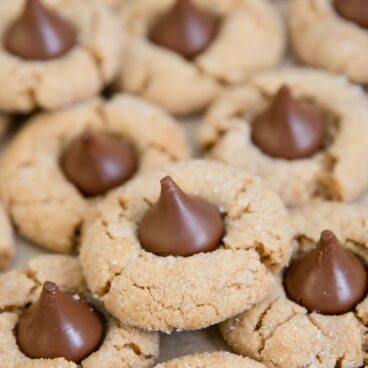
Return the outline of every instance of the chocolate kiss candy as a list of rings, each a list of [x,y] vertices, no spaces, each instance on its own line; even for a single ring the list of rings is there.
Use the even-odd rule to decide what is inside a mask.
[[[293,98],[288,87],[283,85],[279,90],[269,108],[254,119],[252,129],[252,140],[262,151],[269,155],[277,158],[290,159],[300,159],[310,157],[322,147],[326,134],[326,127],[318,111],[311,105]]]
[[[131,178],[137,169],[138,165],[138,161],[137,154],[128,142],[116,136],[105,133],[100,133],[86,132],[70,144],[61,156],[61,166],[67,178],[86,196],[95,196],[103,194],[109,190],[116,187]]]
[[[308,253],[293,263],[286,272],[285,277],[285,286],[289,297],[297,303],[305,307],[312,312],[313,311],[328,315],[333,315],[346,313],[352,311],[358,303],[364,299],[367,291],[367,273],[364,267],[360,261],[353,253],[342,247],[334,234],[327,230],[321,233],[321,237],[316,247]]]
[[[191,0],[176,0],[174,7],[155,24],[151,30],[149,37],[151,41],[163,47],[174,51],[180,54],[184,57],[190,59],[198,55],[208,46],[215,36],[218,28],[218,23],[214,16],[196,7]]]
[[[367,0],[335,0],[334,3],[336,11],[344,18],[350,21],[354,22],[363,27],[368,28],[368,4]]]
[[[203,252],[210,252],[218,247],[224,233],[224,222],[218,210],[212,205],[197,197],[188,195],[180,189],[171,177],[167,176],[161,180],[161,193],[158,201],[147,211],[139,225],[139,236],[142,247],[148,251],[161,256],[189,256]]]
[[[66,293],[60,291],[54,283],[50,282],[45,282],[39,300],[28,308],[20,317],[17,330],[18,345],[23,353],[32,359],[43,358],[48,359],[61,358],[78,363],[95,351],[99,346],[104,334],[104,330],[102,321],[99,315],[89,304]]]
[[[48,60],[56,58],[68,52],[74,45],[76,41],[76,32],[73,26],[68,22],[52,11],[44,7],[39,0],[27,0],[23,12],[18,19],[15,20],[6,31],[4,40],[5,48],[13,54],[27,60]]]

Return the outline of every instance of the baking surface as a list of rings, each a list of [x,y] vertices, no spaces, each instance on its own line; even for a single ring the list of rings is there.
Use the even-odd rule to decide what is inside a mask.
[[[230,350],[226,346],[221,337],[217,327],[214,326],[204,330],[189,332],[176,332],[169,335],[161,334],[161,352],[159,362],[166,361],[176,357],[188,354],[200,352],[207,352],[223,350]],[[21,268],[25,266],[28,259],[44,252],[38,248],[33,246],[23,239],[19,238],[17,240],[17,250],[16,258],[13,264],[13,268]],[[199,116],[198,118],[186,119],[182,123],[189,136],[191,141],[193,144],[193,148],[197,155],[195,144],[195,136],[196,126],[200,118]],[[368,191],[359,202],[364,205],[368,205]],[[286,0],[278,0],[274,2],[279,4],[281,10]]]

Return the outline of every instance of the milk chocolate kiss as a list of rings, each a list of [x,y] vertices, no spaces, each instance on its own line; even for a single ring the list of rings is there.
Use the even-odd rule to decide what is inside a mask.
[[[22,352],[27,356],[34,359],[39,358],[51,359],[61,357],[74,362],[78,363],[98,349],[104,334],[103,324],[100,316],[89,304],[66,293],[60,291],[54,283],[50,282],[45,282],[39,300],[28,308],[20,317],[17,329],[17,336],[18,344]]]
[[[287,86],[282,86],[277,93],[268,109],[256,117],[253,122],[252,129],[252,140],[262,151],[271,156],[290,160],[310,157],[322,147],[326,134],[326,128],[323,120],[316,108],[306,102],[300,101],[292,97],[290,90]]]
[[[10,26],[5,33],[4,40],[5,48],[11,53],[21,58],[28,60],[48,60],[56,58],[67,53],[74,45],[76,41],[76,32],[73,26],[68,22],[60,17],[59,15],[43,6],[40,0],[26,0],[23,12]]]
[[[289,297],[297,303],[305,307],[310,311],[313,311],[328,315],[334,315],[343,314],[352,311],[358,303],[363,300],[367,292],[367,273],[362,263],[353,253],[342,247],[334,234],[327,230],[321,233],[321,237],[316,247],[308,253],[297,260],[287,269],[285,276],[285,286]]]
[[[139,225],[139,236],[142,247],[148,251],[161,256],[190,256],[202,252],[209,252],[214,250],[218,247],[224,233],[224,222],[218,210],[212,205],[197,197],[188,195],[180,189],[171,177],[167,176],[161,180],[161,194],[158,201],[147,211]]]
[[[148,38],[153,42],[163,47],[174,51],[189,59],[193,58],[206,49],[216,35],[218,26],[218,21],[212,14],[208,13],[203,10],[198,8],[191,0],[176,0],[176,2],[171,10],[156,22],[151,30]]]
[[[122,138],[106,133],[85,132],[70,144],[62,154],[60,162],[65,175],[85,196],[94,196],[101,195],[123,183],[132,177],[138,166],[138,158],[136,153],[130,144]]]
[[[368,0],[335,0],[334,2],[335,8],[339,15],[348,20],[356,23],[362,27],[368,28]]]

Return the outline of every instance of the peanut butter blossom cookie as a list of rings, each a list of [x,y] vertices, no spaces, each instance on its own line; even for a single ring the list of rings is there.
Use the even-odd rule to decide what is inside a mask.
[[[85,220],[94,214],[96,203],[109,191],[125,183],[138,173],[168,162],[187,158],[189,154],[188,145],[184,134],[176,122],[163,111],[135,97],[127,95],[120,95],[107,102],[97,99],[57,112],[38,115],[17,135],[8,148],[2,160],[0,179],[3,199],[21,233],[37,244],[53,251],[65,253],[72,252],[78,244],[80,230]]]
[[[266,367],[262,364],[250,359],[241,357],[236,355],[224,352],[217,352],[215,353],[208,353],[186,356],[178,358],[166,363],[156,365],[154,368],[205,368],[209,367],[214,368],[264,368]]]
[[[1,270],[9,266],[10,263],[13,258],[15,249],[15,243],[12,226],[8,218],[8,216],[4,209],[2,204],[0,204],[0,239],[1,237],[0,244],[0,270]]]
[[[298,57],[305,63],[309,65],[326,69],[344,74],[354,81],[364,84],[368,83],[368,71],[366,67],[368,63],[368,13],[367,2],[363,0],[296,0],[290,2],[290,15],[289,19],[293,46]]]
[[[242,82],[256,71],[276,65],[282,57],[285,40],[284,28],[281,20],[272,3],[267,0],[246,0],[242,1],[230,0],[138,0],[129,2],[122,8],[121,17],[123,26],[128,36],[128,43],[125,55],[125,64],[120,77],[120,84],[122,88],[140,95],[159,104],[173,114],[186,114],[205,108],[218,94],[223,84],[232,84]]]
[[[121,29],[118,22],[103,2],[98,0],[69,0],[61,2],[46,0],[13,0],[0,2],[0,17],[2,21],[0,27],[0,69],[0,109],[17,112],[29,112],[36,109],[54,109],[95,95],[115,77],[120,67],[123,42]]]
[[[248,170],[262,177],[271,186],[280,193],[285,202],[290,206],[306,203],[311,199],[317,197],[347,201],[355,199],[364,191],[368,184],[368,172],[365,164],[368,153],[368,111],[366,98],[363,90],[359,87],[351,84],[343,77],[321,71],[297,68],[291,68],[280,71],[265,72],[256,76],[246,85],[233,88],[216,101],[205,118],[199,133],[199,141],[208,158],[219,160]]]
[[[270,367],[291,367],[295,368],[310,367],[332,368],[338,366],[343,368],[363,366],[367,345],[366,326],[368,322],[368,276],[367,272],[368,222],[368,212],[359,207],[333,202],[314,202],[293,212],[292,217],[297,230],[295,239],[296,245],[294,255],[290,265],[278,279],[274,293],[250,311],[244,313],[222,324],[221,328],[224,338],[236,352],[252,357]]]
[[[143,174],[110,195],[100,207],[100,213],[93,222],[86,227],[81,248],[81,262],[90,288],[112,314],[122,322],[143,328],[168,332],[177,329],[186,330],[202,328],[219,322],[250,308],[269,295],[273,286],[271,271],[279,269],[289,262],[292,233],[288,214],[278,195],[266,188],[255,177],[219,163],[195,160],[171,164],[162,169]]]
[[[158,335],[123,325],[111,317],[103,310],[94,306],[93,301],[87,290],[77,259],[66,256],[40,256],[30,260],[26,270],[16,270],[0,275],[0,343],[2,347],[0,354],[0,364],[2,368],[64,368],[126,367],[150,368],[158,354]]]

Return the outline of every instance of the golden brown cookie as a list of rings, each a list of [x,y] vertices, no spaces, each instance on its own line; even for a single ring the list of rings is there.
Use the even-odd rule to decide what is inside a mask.
[[[31,259],[28,264],[28,268],[24,270],[14,270],[0,275],[0,343],[2,347],[0,351],[0,364],[2,368],[37,368],[41,367],[48,368],[77,368],[76,364],[62,358],[58,359],[30,359],[20,351],[15,336],[15,332],[21,311],[29,304],[37,300],[44,282],[49,281],[55,282],[61,290],[80,295],[92,301],[85,284],[78,260],[72,257],[55,255],[45,255]],[[134,366],[143,368],[152,366],[153,362],[158,355],[159,343],[159,338],[157,334],[140,331],[136,329],[122,324],[105,314],[106,322],[106,335],[98,350],[82,361],[81,366],[85,368]]]
[[[122,322],[148,329],[164,331],[197,329],[212,325],[255,305],[271,292],[273,284],[270,269],[279,269],[289,262],[292,233],[288,213],[277,194],[264,187],[256,177],[222,164],[208,161],[192,160],[168,165],[162,169],[143,174],[110,195],[100,207],[100,214],[84,233],[81,250],[81,262],[89,287],[111,313]],[[145,250],[137,235],[137,229],[145,212],[158,198],[160,191],[160,180],[169,174],[185,192],[199,197],[220,209],[225,225],[225,233],[218,248],[213,251],[186,256],[159,256]]]
[[[287,68],[280,71],[265,72],[256,76],[246,85],[238,87],[226,92],[212,107],[205,118],[199,133],[199,142],[207,157],[225,162],[250,171],[262,177],[273,189],[277,190],[288,205],[298,205],[306,203],[315,197],[331,198],[341,201],[350,201],[360,196],[368,184],[368,172],[365,168],[365,163],[368,152],[368,118],[367,99],[363,89],[350,83],[343,77],[321,71],[299,68]],[[275,158],[263,152],[252,140],[252,120],[267,107],[282,85],[288,86],[293,96],[316,107],[326,124],[327,138],[321,150],[308,158],[291,160]]]
[[[52,60],[42,61],[27,60],[14,55],[6,49],[3,42],[0,47],[0,109],[17,112],[28,112],[38,109],[55,109],[93,96],[114,79],[121,66],[122,49],[124,44],[122,32],[119,24],[105,4],[99,0],[72,0],[62,1],[42,0],[42,2],[63,17],[73,25],[77,32],[77,39],[73,48],[66,53]],[[0,1],[0,17],[2,21],[0,27],[0,35],[2,39],[15,18],[21,13],[26,0]]]
[[[173,161],[188,158],[189,150],[184,133],[174,120],[162,110],[149,104],[138,98],[128,95],[118,95],[108,102],[96,99],[56,112],[37,115],[21,130],[8,147],[3,158],[0,176],[1,190],[5,204],[21,233],[35,243],[55,252],[70,253],[76,248],[82,223],[94,213],[99,197],[85,197],[67,178],[60,166],[60,157],[74,139],[86,132],[103,132],[127,139],[134,146],[139,158],[139,172]]]
[[[137,0],[128,2],[122,9],[121,16],[123,26],[128,35],[128,43],[125,55],[125,65],[120,76],[120,84],[121,88],[142,96],[162,106],[171,113],[178,114],[188,114],[205,108],[219,94],[222,84],[235,84],[246,80],[255,72],[278,64],[283,55],[285,40],[284,27],[279,15],[271,2],[267,0],[245,0],[241,1],[233,0],[224,1],[220,0],[195,0],[195,4],[204,10],[214,14],[217,18],[220,24],[215,38],[205,50],[191,60],[186,59],[178,53],[157,45],[150,41],[148,35],[153,24],[174,5],[174,0]]]
[[[309,366],[326,368],[339,366],[343,368],[352,367],[362,367],[366,356],[366,346],[367,342],[366,329],[368,310],[368,295],[351,312],[338,315],[328,315],[310,311],[290,299],[285,292],[284,284],[281,276],[277,281],[277,286],[272,295],[251,310],[226,322],[221,325],[221,330],[225,339],[236,352],[249,356],[273,368],[283,367],[298,368]],[[291,212],[296,231],[296,251],[307,251],[318,241],[321,231],[329,229],[335,233],[341,244],[360,257],[366,263],[368,259],[368,212],[360,207],[332,202],[314,202]]]
[[[364,84],[368,83],[368,72],[366,66],[368,62],[368,30],[360,26],[356,23],[343,17],[336,11],[333,0],[296,0],[290,1],[289,20],[291,31],[291,36],[294,50],[302,62],[312,66],[325,69],[344,74],[350,79],[355,82]]]
[[[156,365],[154,368],[205,368],[209,367],[214,368],[259,368],[266,367],[262,364],[257,362],[250,359],[241,357],[236,355],[224,352],[218,352],[214,353],[207,353],[181,357],[173,360],[169,362]]]

